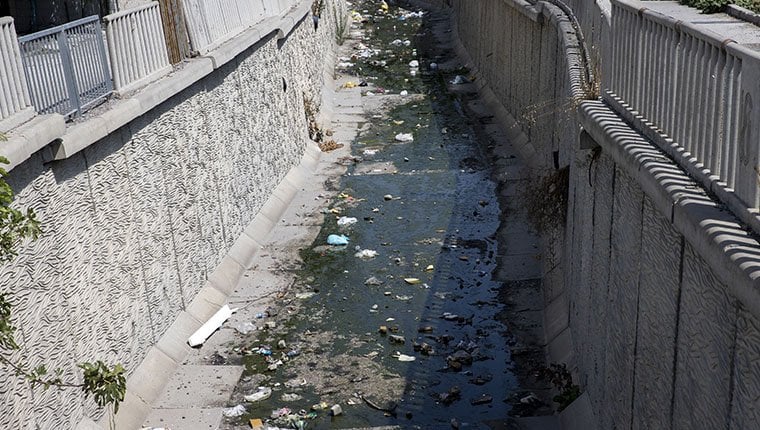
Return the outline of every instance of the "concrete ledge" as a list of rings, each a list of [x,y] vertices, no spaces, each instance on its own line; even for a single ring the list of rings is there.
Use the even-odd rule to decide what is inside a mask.
[[[63,116],[55,114],[37,116],[25,124],[9,132],[6,137],[8,141],[0,141],[0,155],[5,156],[11,162],[6,166],[1,166],[9,171],[24,162],[33,154],[46,146],[62,135],[66,127]]]
[[[131,376],[127,384],[127,391],[132,393],[146,403],[151,404],[158,399],[165,386],[168,382],[178,363],[171,358],[156,347],[152,347],[148,352],[141,365]]]
[[[652,199],[658,210],[671,220],[673,226],[696,250],[699,255],[708,263],[722,283],[728,287],[730,293],[754,316],[760,318],[760,243],[756,238],[733,213],[726,209],[722,203],[715,200],[694,180],[662,152],[656,145],[634,130],[608,106],[599,101],[590,101],[582,104],[579,110],[580,121],[586,131],[617,164],[640,183],[645,194]]]
[[[119,412],[114,418],[116,429],[141,429],[145,417],[151,412],[151,406],[129,391],[127,391],[124,401],[121,403]],[[97,423],[103,429],[107,429],[111,428],[109,424],[109,414],[105,414]]]
[[[204,322],[204,323],[214,315],[225,303],[227,299],[227,294],[214,287],[214,282],[210,279],[202,289],[197,294],[186,310],[188,314],[199,321]]]
[[[181,312],[174,322],[159,340],[155,346],[157,348],[176,363],[182,362],[193,349],[187,344],[187,340],[203,323],[186,312]],[[135,374],[139,371],[135,369]]]
[[[246,269],[237,261],[228,254],[223,258],[221,262],[208,278],[209,284],[217,291],[225,295],[229,294],[233,291],[236,284]],[[246,243],[254,247],[245,253],[252,257],[257,250],[258,242],[251,240]],[[238,258],[244,254],[241,248],[239,247],[235,249]],[[222,305],[223,301],[218,304]]]
[[[15,113],[8,117],[4,119],[0,120],[0,133],[6,133],[32,119],[36,114],[34,107],[30,106],[20,111]]]

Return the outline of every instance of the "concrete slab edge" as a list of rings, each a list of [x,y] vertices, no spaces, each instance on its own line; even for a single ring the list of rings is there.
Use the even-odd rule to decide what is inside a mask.
[[[726,285],[730,293],[753,315],[760,318],[760,244],[734,214],[725,209],[721,202],[716,201],[694,180],[684,170],[663,154],[662,150],[644,136],[631,128],[616,112],[599,100],[582,103],[579,112],[580,121],[585,130],[619,166],[638,181],[646,195],[653,201],[656,208],[671,221],[673,226],[708,264],[722,283]]]
[[[56,114],[36,116],[26,123],[14,129],[6,135],[7,141],[0,141],[0,155],[4,156],[9,160],[9,164],[3,167],[8,171],[11,171],[15,167],[21,164],[31,157],[31,155],[43,148],[63,133],[66,127],[63,116]]]

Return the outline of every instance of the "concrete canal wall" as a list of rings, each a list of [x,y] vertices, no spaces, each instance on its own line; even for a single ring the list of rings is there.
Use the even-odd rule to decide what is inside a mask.
[[[16,167],[8,176],[20,206],[36,208],[44,232],[38,241],[20,246],[18,258],[0,270],[0,282],[15,304],[14,319],[22,347],[17,356],[34,367],[41,362],[64,369],[68,378],[77,376],[76,362],[100,360],[123,363],[129,374],[127,398],[120,413],[121,428],[136,428],[173,369],[187,352],[186,338],[217,310],[251,257],[237,250],[248,249],[271,228],[296,188],[290,184],[299,167],[315,162],[320,150],[308,138],[304,99],[320,106],[322,89],[329,80],[335,54],[337,21],[348,16],[344,1],[328,1],[317,30],[310,14],[311,1],[303,1],[281,21],[293,29],[268,20],[263,27],[244,32],[205,57],[192,59],[174,73],[130,100],[141,103],[185,87],[168,99],[160,99],[156,107],[90,144],[91,134],[98,133],[111,118],[95,113],[57,148],[75,147],[78,151],[59,161],[51,161],[46,148]],[[80,391],[33,388],[4,369],[0,375],[0,429],[45,429],[84,428],[102,416],[91,400],[85,401]]]
[[[545,266],[546,339],[549,361],[568,363],[584,393],[581,399],[593,417],[594,424],[577,422],[578,414],[563,420],[568,428],[747,428],[760,418],[760,348],[760,310],[756,283],[760,246],[745,226],[658,149],[601,102],[585,102],[578,76],[582,58],[572,20],[557,7],[544,1],[533,5],[517,0],[470,1],[453,0],[440,3],[450,8],[462,51],[477,78],[476,83],[492,104],[525,158],[540,172],[568,167],[570,179],[566,228],[546,233],[546,247],[556,258]],[[605,63],[605,35],[609,35],[609,6],[587,2],[569,2],[593,52]]]

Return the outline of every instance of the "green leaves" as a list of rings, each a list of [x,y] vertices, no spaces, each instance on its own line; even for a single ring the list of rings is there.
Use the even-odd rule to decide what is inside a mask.
[[[64,388],[71,387],[80,387],[87,397],[92,396],[100,408],[113,404],[113,413],[118,412],[119,405],[124,399],[126,391],[125,369],[119,364],[110,367],[101,361],[80,363],[78,367],[83,371],[83,384],[63,382],[63,369],[55,369],[52,376],[44,363],[30,370],[28,362],[13,362],[9,356],[14,351],[20,349],[14,337],[16,328],[12,325],[12,304],[7,293],[0,292],[0,364],[7,366],[18,376],[24,378],[33,386],[41,386],[46,390],[52,387]],[[33,209],[22,210],[11,208],[14,198],[14,191],[5,180],[9,172],[0,167],[0,263],[11,261],[17,254],[17,246],[25,239],[36,240],[41,233],[40,224]],[[0,155],[0,164],[9,164],[8,159]],[[6,140],[5,136],[0,132],[0,141]]]
[[[85,362],[78,365],[83,371],[84,382],[81,388],[87,396],[92,395],[97,405],[101,408],[109,404],[113,404],[114,414],[118,412],[119,405],[124,399],[126,391],[126,385],[125,370],[119,363],[111,368],[99,360],[94,363]]]

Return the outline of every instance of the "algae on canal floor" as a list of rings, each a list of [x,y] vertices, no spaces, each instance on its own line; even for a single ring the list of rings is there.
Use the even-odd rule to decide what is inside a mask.
[[[465,84],[451,89],[450,81],[465,71],[453,56],[444,16],[392,6],[385,12],[375,0],[354,4],[357,12],[339,69],[356,83],[365,82],[363,101],[366,120],[352,146],[347,172],[332,185],[340,192],[324,214],[322,228],[315,242],[303,250],[296,282],[283,309],[273,311],[275,325],[244,347],[247,371],[237,389],[239,398],[261,385],[274,389],[270,398],[246,405],[246,415],[227,424],[282,414],[273,424],[296,429],[300,420],[310,428],[347,428],[394,425],[404,428],[507,428],[513,415],[552,414],[546,382],[534,379],[535,370],[544,364],[541,342],[525,342],[540,338],[540,314],[532,305],[540,302],[540,257],[535,236],[529,233],[516,193],[508,192],[526,178],[521,176],[509,183],[497,182],[496,166],[519,173],[525,170],[516,157],[494,163],[494,144],[485,129],[490,117],[478,118],[467,112],[467,103],[478,96]],[[522,251],[504,268],[504,237],[513,237]],[[328,235],[345,234],[350,242],[345,246],[327,246]],[[336,221],[343,216],[357,218],[357,223],[340,227]],[[343,413],[332,418],[324,406],[340,405]],[[377,251],[374,257],[361,256],[361,250]],[[396,137],[411,132],[412,142]]]

